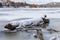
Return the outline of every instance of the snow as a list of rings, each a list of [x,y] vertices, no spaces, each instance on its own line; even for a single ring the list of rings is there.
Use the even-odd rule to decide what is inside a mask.
[[[51,0],[52,1],[48,0],[12,0],[10,1],[19,2],[25,2],[29,4],[45,4],[53,1]]]
[[[44,15],[47,15],[47,18],[60,18],[60,11],[59,13],[60,9],[60,8],[55,8],[57,9],[53,8],[36,8],[38,9],[34,8],[0,8],[0,21],[10,21],[8,22],[14,25],[19,24],[20,24],[21,27],[22,25],[25,26],[27,24],[31,24],[31,22],[35,23],[39,22]],[[52,40],[56,38],[58,40],[60,39],[59,36],[60,36],[59,33],[52,33],[54,34],[49,34],[47,35],[46,33],[45,37],[48,39],[49,38],[49,40]],[[35,35],[34,33],[33,35]],[[57,36],[57,34],[58,34],[58,35]],[[48,36],[49,36],[50,37],[48,37]]]
[[[0,16],[0,21],[5,21],[3,20],[7,21],[5,20],[10,21],[14,19],[25,18],[29,18],[40,19],[45,15],[47,15],[48,18],[60,18],[60,14],[58,13],[60,13],[59,10],[60,9],[54,9],[56,10],[52,9],[44,9],[36,8],[38,9],[32,8],[34,9],[26,8],[10,8],[12,9],[8,8],[3,8],[5,9],[1,8],[0,10],[0,14],[3,16]],[[3,13],[3,11],[4,11],[4,12]],[[57,14],[56,15],[56,13],[57,13]],[[53,15],[54,15],[54,16],[53,17]]]
[[[9,1],[20,2],[26,2],[23,0],[11,0]]]
[[[20,2],[25,2],[31,4],[45,4],[51,2],[60,2],[59,0],[11,0],[9,1]],[[5,1],[6,3],[6,0],[2,0]],[[1,3],[1,0],[0,1]]]
[[[60,31],[59,33],[52,34],[49,40],[60,40],[60,33],[59,35]]]
[[[0,8],[0,21],[9,21],[9,22],[12,22],[13,21],[13,25],[15,23],[15,21],[19,23],[20,21],[23,22],[25,25],[27,23],[35,22],[34,24],[36,24],[37,22],[36,22],[36,19],[37,21],[40,21],[41,19],[44,15],[47,15],[47,18],[60,18],[60,13],[59,13],[60,8]],[[57,13],[57,14],[56,14]],[[39,19],[39,20],[38,20]],[[19,21],[19,22],[18,22]]]

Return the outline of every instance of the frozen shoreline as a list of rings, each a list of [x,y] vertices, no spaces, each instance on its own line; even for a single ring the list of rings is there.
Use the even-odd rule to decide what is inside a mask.
[[[40,9],[39,8],[35,10],[35,8],[32,8],[32,9],[29,8],[29,9],[24,9],[24,8],[23,9],[19,9],[19,8],[18,9],[15,9],[13,8],[13,11],[12,11],[12,8],[10,9],[9,8],[2,9],[2,8],[0,9],[0,31],[4,31],[5,30],[4,27],[7,23],[9,23],[10,20],[13,23],[16,21],[16,22],[20,22],[20,21],[23,22],[23,21],[26,21],[28,24],[30,21],[34,21],[35,20],[35,21],[41,19],[44,15],[47,15],[48,18],[50,19],[50,26],[48,27],[55,28],[57,30],[58,29],[58,31],[60,31],[60,8],[57,9],[57,8],[55,9],[53,8],[53,9],[50,9],[48,8],[48,9],[45,9],[43,8],[43,9]],[[10,35],[9,33],[5,33],[4,32],[2,33],[2,32],[0,32],[0,34],[2,37],[0,37],[1,40],[10,40],[11,39],[11,40],[17,40],[18,39],[18,40],[35,40],[35,38],[32,35],[31,33],[25,33],[25,32],[17,32],[17,33],[11,33]],[[51,38],[51,39],[55,37],[58,35],[60,36],[58,32],[57,34],[54,33],[53,34],[50,34],[48,33],[48,34],[47,33],[44,33],[45,36],[45,38],[50,39]],[[28,20],[27,19],[26,20],[20,20],[21,17],[23,19],[23,18],[32,18],[32,19],[28,19]],[[31,35],[31,36],[28,36],[28,35]],[[59,40],[60,38],[57,39]],[[29,22],[27,22],[27,21],[29,21]],[[38,40],[37,38],[36,40]],[[5,11],[2,11],[5,10]],[[23,34],[26,34],[26,35]],[[24,33],[22,34],[22,33]],[[27,36],[25,37],[25,36]],[[48,38],[48,37],[50,37]],[[1,9],[2,9],[2,10]],[[7,10],[6,10],[7,9]],[[48,9],[49,9],[49,10]],[[11,20],[12,20],[12,21]],[[46,34],[46,35],[45,34]],[[56,36],[55,35],[56,35]]]
[[[37,19],[41,18],[45,15],[47,15],[49,19],[50,18],[60,18],[60,8],[0,8],[0,21],[9,21],[14,19],[25,18],[35,18],[33,19],[37,18]]]

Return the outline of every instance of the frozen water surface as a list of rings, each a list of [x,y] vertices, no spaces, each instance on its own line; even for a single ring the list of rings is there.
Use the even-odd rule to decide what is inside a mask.
[[[30,33],[26,33],[26,32],[15,32],[15,33],[6,33],[6,32],[4,32],[5,29],[4,29],[4,27],[7,23],[12,22],[13,23],[19,22],[21,24],[21,23],[25,23],[25,22],[28,23],[29,22],[30,23],[31,21],[39,21],[44,15],[47,15],[47,18],[50,18],[51,21],[50,21],[50,25],[49,26],[50,28],[55,28],[56,29],[60,28],[59,25],[60,25],[59,21],[60,22],[60,8],[0,8],[0,38],[1,40],[40,40],[38,38],[37,39],[33,37],[33,34],[34,32],[32,31]],[[44,38],[45,40],[53,40],[53,39],[59,40],[60,39],[60,36],[59,33],[53,33],[53,34],[50,34],[49,32],[43,32]],[[38,19],[40,19],[38,20]],[[27,21],[29,21],[27,22]]]

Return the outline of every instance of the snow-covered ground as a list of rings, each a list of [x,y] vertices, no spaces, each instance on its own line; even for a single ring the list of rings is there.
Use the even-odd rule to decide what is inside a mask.
[[[34,23],[37,19],[37,21],[41,20],[41,18],[45,15],[47,15],[47,18],[51,18],[49,19],[54,18],[60,18],[60,8],[0,8],[0,23],[1,21],[0,26],[1,24],[4,25],[4,24],[1,23],[6,21],[8,23],[9,22],[16,23],[16,22],[21,24],[22,23],[26,23],[26,24],[31,22],[34,21]],[[47,40],[48,40],[48,36],[49,38],[49,40],[51,40],[55,38],[56,36],[57,39],[55,40],[59,40],[60,38],[56,35],[59,35],[59,33],[56,34],[57,33],[52,34],[48,34],[47,36],[47,34],[43,36],[47,38]],[[53,24],[52,23],[52,25],[53,25]]]
[[[40,18],[44,16],[45,15],[47,15],[48,18],[60,18],[60,8],[55,8],[57,9],[53,8],[0,8],[0,21],[4,19],[5,20],[9,20],[7,21],[20,18]]]

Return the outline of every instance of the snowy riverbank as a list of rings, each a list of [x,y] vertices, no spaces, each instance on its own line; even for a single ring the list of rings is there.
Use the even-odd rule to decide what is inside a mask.
[[[0,8],[0,21],[4,21],[6,20],[9,21],[14,19],[25,18],[35,18],[33,19],[38,18],[38,19],[41,18],[46,14],[48,17],[49,18],[60,18],[60,8]],[[4,20],[3,20],[3,19],[4,19]]]
[[[31,8],[3,8],[5,9],[1,8],[0,11],[0,31],[6,30],[4,28],[4,27],[7,23],[12,22],[12,23],[19,22],[17,23],[23,22],[23,23],[27,22],[28,23],[32,21],[40,20],[44,15],[48,15],[47,16],[50,20],[50,27],[53,27],[51,28],[55,27],[55,29],[58,29],[60,26],[60,8],[55,8],[57,9],[53,8],[42,8],[44,9],[40,8],[36,8],[38,9],[33,8],[29,9]],[[25,33],[24,31],[22,35],[22,32],[14,33],[10,34],[8,33],[0,32],[1,37],[0,38],[2,40],[11,40],[9,39],[13,40],[17,40],[15,39],[22,40],[35,40],[35,39],[32,35],[34,34],[30,33]],[[60,38],[56,36],[60,34],[59,33],[55,34],[54,32],[53,34],[47,33],[45,31],[44,36],[47,40],[49,39],[50,40],[54,38],[55,37],[57,37],[57,40],[59,40]],[[36,40],[38,40],[37,38]],[[25,34],[27,35],[24,35]],[[47,36],[47,34],[48,34],[48,35]],[[32,36],[29,36],[30,35]],[[52,37],[52,35],[53,35],[53,36]],[[26,36],[26,37],[25,38],[25,36]]]

